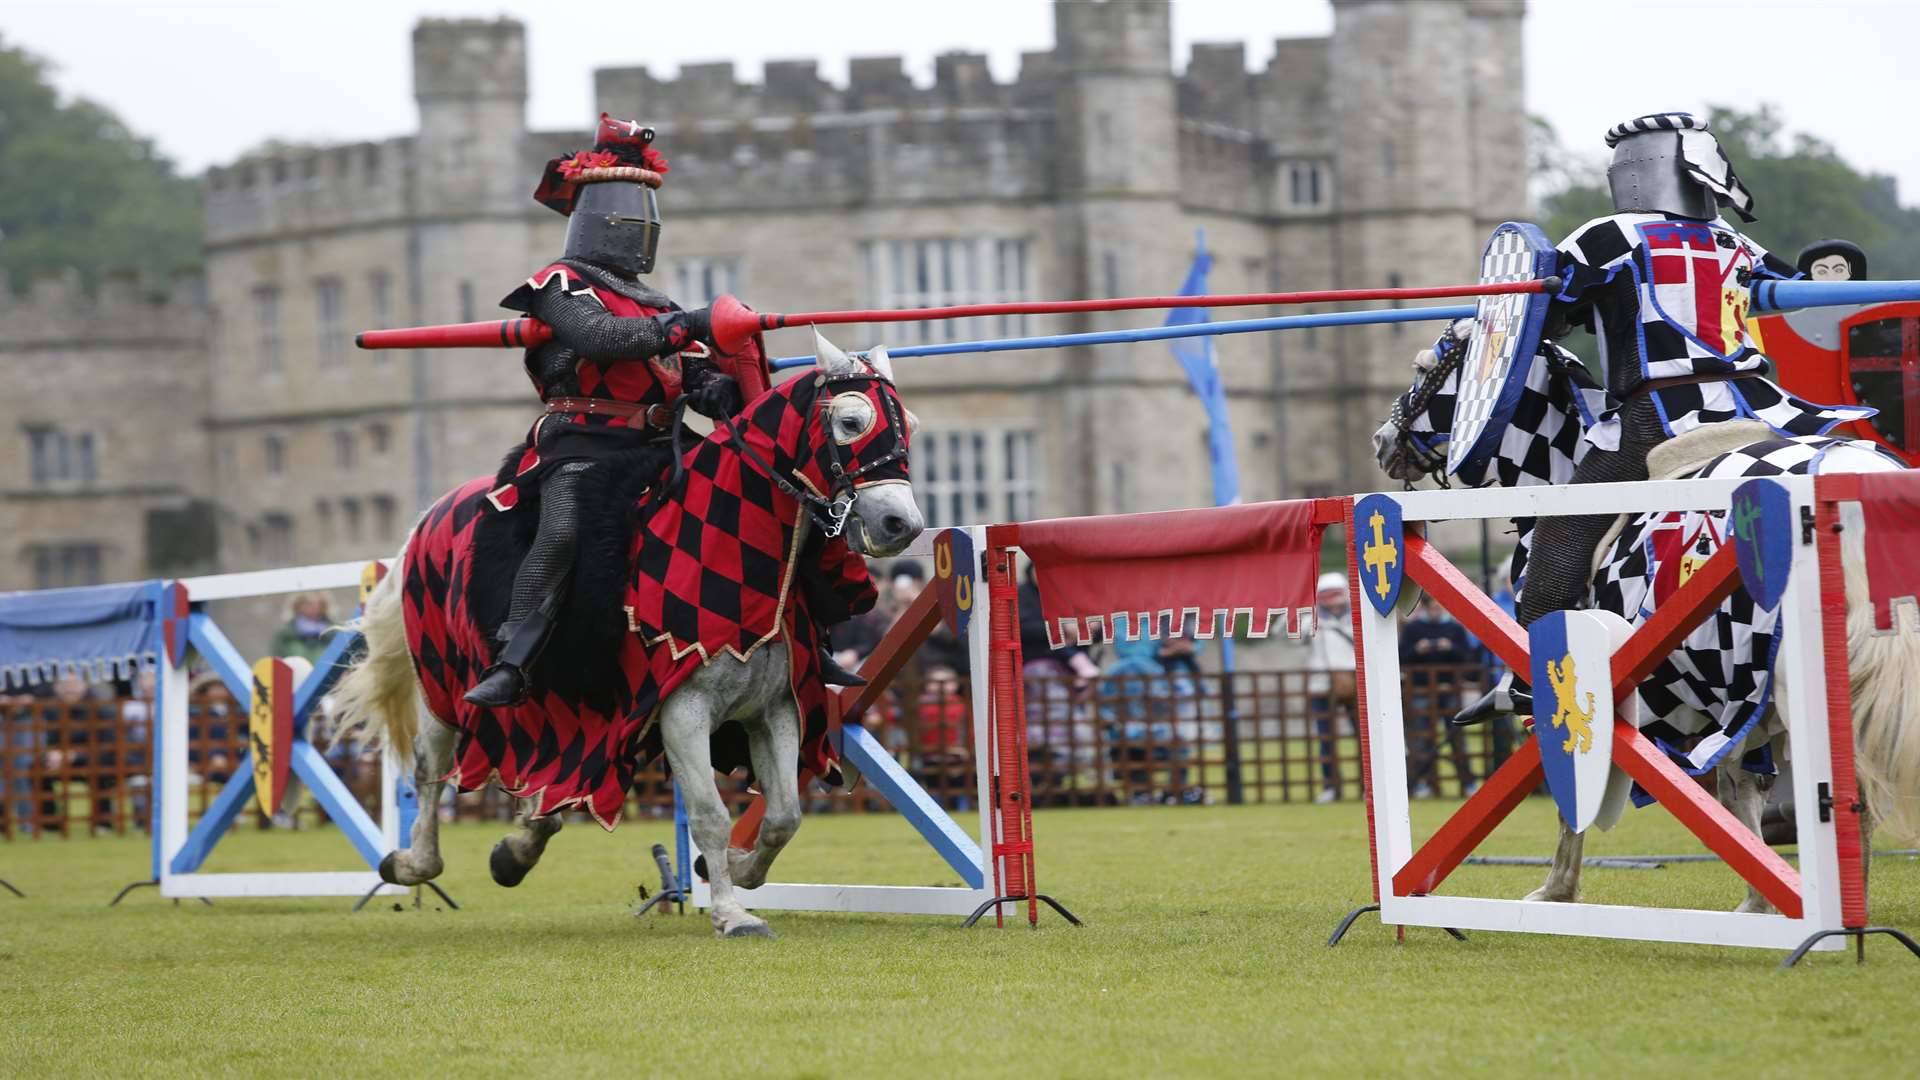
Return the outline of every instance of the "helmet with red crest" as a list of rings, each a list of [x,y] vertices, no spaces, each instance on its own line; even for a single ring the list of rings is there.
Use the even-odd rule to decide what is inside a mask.
[[[570,218],[564,255],[631,276],[653,271],[661,224],[655,193],[669,168],[665,158],[651,146],[655,131],[632,121],[618,120],[602,113],[593,149],[550,160],[535,195],[537,201]]]

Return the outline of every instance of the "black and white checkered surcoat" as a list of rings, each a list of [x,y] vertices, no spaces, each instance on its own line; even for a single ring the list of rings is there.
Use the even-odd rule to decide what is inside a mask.
[[[1780,645],[1776,612],[1760,611],[1744,590],[1738,590],[1641,684],[1642,728],[1692,774],[1706,773],[1744,744],[1768,711],[1773,689],[1772,666]],[[1595,417],[1607,414],[1609,399],[1577,358],[1549,342],[1529,369],[1518,408],[1488,468],[1487,485],[1508,487],[1567,483],[1590,444],[1584,436]],[[1728,537],[1724,511],[1641,515],[1628,522],[1599,559],[1591,584],[1591,606],[1619,613],[1636,626]],[[1692,475],[1719,477],[1759,477],[1820,472],[1824,461],[1848,472],[1903,468],[1902,464],[1870,442],[1814,434],[1780,435],[1719,456]],[[1450,376],[1412,427],[1411,438],[1425,450],[1443,452],[1456,408],[1456,379]],[[1532,519],[1516,520],[1518,542],[1510,572],[1516,594],[1523,586]],[[1763,740],[1754,740],[1742,754],[1747,767],[1770,773],[1773,764]]]

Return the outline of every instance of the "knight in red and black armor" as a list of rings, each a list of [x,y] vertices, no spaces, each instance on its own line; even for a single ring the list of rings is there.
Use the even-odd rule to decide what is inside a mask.
[[[602,115],[594,149],[550,161],[534,198],[569,218],[565,252],[503,299],[502,305],[549,324],[555,336],[526,353],[525,368],[546,410],[504,466],[489,500],[497,513],[537,521],[496,634],[498,656],[464,698],[477,705],[501,707],[525,700],[530,692],[530,673],[563,615],[575,566],[608,579],[587,590],[575,584],[573,596],[620,595],[609,565],[624,564],[635,496],[671,468],[681,409],[690,407],[719,422],[743,407],[741,383],[758,392],[771,382],[756,339],[735,357],[715,354],[708,309],[687,311],[640,279],[654,268],[661,226],[656,195],[669,166],[653,145],[654,129]],[[582,555],[582,521],[615,520],[623,526]],[[850,686],[863,682],[828,660],[822,668],[827,682]]]

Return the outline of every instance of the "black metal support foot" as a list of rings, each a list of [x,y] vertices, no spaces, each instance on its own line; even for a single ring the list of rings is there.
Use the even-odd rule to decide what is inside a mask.
[[[687,893],[679,888],[668,853],[664,845],[656,843],[652,846],[651,853],[660,876],[660,889],[649,898],[643,885],[639,891],[645,903],[632,914],[636,917],[643,916],[657,906],[662,906],[662,913],[666,912],[665,904],[678,904],[678,914],[684,914],[686,905],[690,898]]]
[[[1792,968],[1809,952],[1816,943],[1826,938],[1838,936],[1854,938],[1856,946],[1856,963],[1865,963],[1864,947],[1865,936],[1869,934],[1886,934],[1905,946],[1916,958],[1920,958],[1920,943],[1899,929],[1888,927],[1865,927],[1821,931],[1812,935],[1795,948],[1781,964],[1783,970]]]
[[[109,903],[109,907],[115,906],[131,892],[139,887],[158,887],[159,883],[157,879],[133,882],[123,887]]]
[[[1332,948],[1339,943],[1355,921],[1362,915],[1369,912],[1376,912],[1380,911],[1380,905],[1376,903],[1355,908],[1344,916],[1327,942],[1327,947]]]
[[[972,928],[985,913],[1001,904],[1037,900],[1045,903],[1074,926],[1084,926],[1084,923],[1053,898],[1045,894],[1036,894],[1031,897],[1025,894],[998,896],[983,903],[973,911],[962,924],[962,929]]]
[[[456,911],[460,910],[459,905],[435,882],[429,881],[415,886],[415,909],[420,907],[420,896],[419,891],[422,887],[430,889],[445,903],[450,910]],[[392,883],[382,881],[374,886],[355,903],[349,913],[358,913],[373,899],[380,889]]]
[[[1338,944],[1356,920],[1364,913],[1380,911],[1380,905],[1376,903],[1355,908],[1342,919],[1327,942],[1327,947],[1332,948]],[[1460,930],[1450,927],[1441,928],[1456,941],[1468,941],[1467,936]]]
[[[4,887],[8,891],[20,898],[25,898],[25,894],[23,893],[9,882],[4,879],[0,879],[0,887]]]

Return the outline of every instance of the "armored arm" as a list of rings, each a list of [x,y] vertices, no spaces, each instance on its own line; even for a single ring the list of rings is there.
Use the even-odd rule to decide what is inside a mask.
[[[663,312],[652,316],[616,317],[591,298],[566,292],[561,278],[555,278],[533,296],[530,314],[553,327],[555,339],[580,356],[598,359],[625,359],[642,360],[677,352],[692,342],[710,339],[711,332],[706,310]]]

